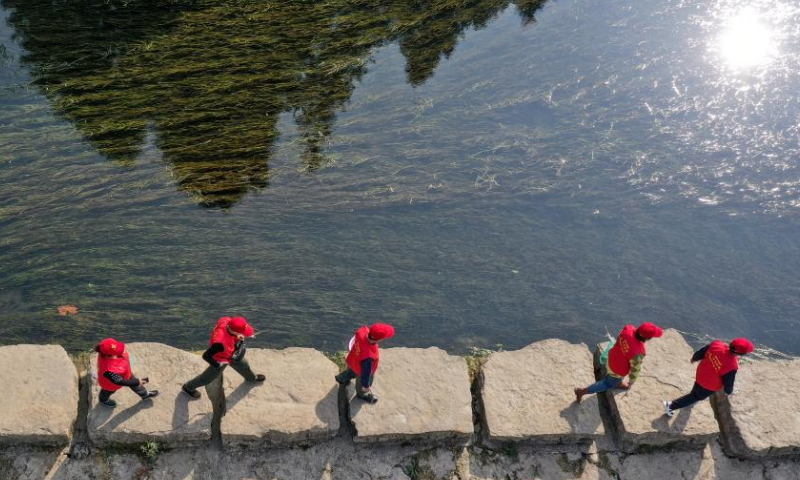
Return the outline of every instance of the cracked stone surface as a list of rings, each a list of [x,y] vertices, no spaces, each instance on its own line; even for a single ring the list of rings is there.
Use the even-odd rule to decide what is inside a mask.
[[[73,425],[77,417],[78,403],[78,374],[76,368],[64,349],[57,345],[13,345],[0,347],[0,384],[5,392],[0,409],[0,444],[7,445],[25,444],[44,445],[66,445],[71,437]]]
[[[246,357],[254,372],[266,374],[266,381],[262,383],[245,382],[243,378],[231,369],[226,370],[223,383],[226,399],[227,411],[221,421],[222,439],[229,445],[264,442],[275,444],[284,443],[304,443],[332,438],[339,430],[338,385],[334,380],[339,368],[319,351],[307,348],[289,348],[282,350],[256,349],[247,349]]]
[[[575,402],[573,388],[594,383],[592,355],[586,344],[572,344],[563,340],[549,339],[532,344],[520,350],[493,353],[482,368],[480,392],[488,438],[495,441],[515,441],[528,440],[548,442],[567,442],[588,441],[604,433],[596,395],[588,396],[579,404]]]
[[[468,440],[473,433],[471,397],[469,375],[464,358],[447,354],[444,350],[435,347],[426,349],[412,348],[390,348],[381,350],[380,365],[371,388],[380,400],[375,404],[367,404],[353,395],[354,389],[351,381],[350,392],[350,417],[357,431],[355,442],[366,442],[421,440],[432,441],[445,439]]]
[[[680,333],[673,329],[667,329],[662,337],[647,341],[647,352],[640,377],[634,386],[628,391],[616,390],[604,394],[609,401],[612,417],[624,448],[632,451],[643,446],[661,446],[671,444],[681,444],[685,446],[702,448],[718,434],[719,428],[709,401],[700,402],[691,407],[680,410],[671,418],[665,417],[662,401],[675,399],[690,392],[694,383],[696,364],[689,363],[694,351]]]
[[[510,455],[477,449],[471,456],[468,474],[457,477],[472,480],[519,479],[546,480],[609,480],[618,478],[602,466],[591,462],[587,458],[580,455],[575,459],[568,458],[568,453],[556,453],[540,452],[524,450]],[[649,477],[643,477],[636,480],[641,480]]]
[[[730,479],[753,480],[765,480],[764,465],[753,462],[744,462],[726,457],[718,444],[715,442],[706,446],[704,450],[690,451],[669,451],[629,456],[624,458],[619,472],[620,478],[626,480],[644,479],[653,480],[671,480],[675,479],[696,480],[721,480]]]
[[[209,440],[211,436],[212,404],[205,391],[200,399],[192,399],[180,391],[182,384],[203,371],[208,365],[200,356],[159,343],[133,343],[125,345],[130,354],[133,372],[138,378],[149,377],[150,383],[146,388],[159,390],[160,396],[143,402],[131,389],[124,387],[111,396],[117,403],[116,408],[109,408],[98,403],[99,387],[97,383],[97,354],[92,356],[89,372],[91,384],[88,430],[90,439],[97,445],[140,443],[154,441],[170,446],[186,446]]]
[[[4,480],[93,480],[111,478],[118,480],[249,480],[262,479],[279,480],[316,479],[323,480],[576,480],[800,480],[800,459],[786,457],[755,460],[742,460],[726,457],[721,447],[714,442],[702,450],[684,451],[667,449],[650,453],[629,455],[614,451],[602,451],[589,454],[567,449],[563,452],[531,444],[518,444],[516,449],[493,450],[475,446],[454,448],[450,446],[416,447],[403,444],[356,444],[343,436],[304,448],[253,448],[246,450],[221,450],[212,446],[161,451],[157,459],[149,462],[136,454],[95,452],[91,458],[71,459],[56,450],[0,450],[0,477]]]
[[[756,457],[790,455],[800,455],[800,359],[781,361],[767,361],[741,362],[737,375],[734,396],[720,396],[716,402],[725,444],[732,454],[743,457]]]
[[[769,461],[765,469],[766,477],[767,480],[800,480],[800,458],[795,457],[791,461],[777,460]]]

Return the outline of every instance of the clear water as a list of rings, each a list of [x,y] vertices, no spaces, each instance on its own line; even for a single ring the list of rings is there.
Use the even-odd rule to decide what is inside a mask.
[[[156,6],[139,0],[0,0],[0,342],[57,342],[78,350],[105,336],[201,348],[214,321],[224,313],[244,314],[259,329],[256,346],[300,345],[339,351],[358,325],[387,320],[399,328],[393,345],[440,346],[460,353],[470,346],[515,348],[549,336],[593,343],[624,323],[651,320],[701,336],[747,336],[764,346],[800,355],[800,73],[800,5],[788,0],[680,0],[422,1],[307,1],[163,0]],[[78,305],[79,315],[59,317],[58,305]]]

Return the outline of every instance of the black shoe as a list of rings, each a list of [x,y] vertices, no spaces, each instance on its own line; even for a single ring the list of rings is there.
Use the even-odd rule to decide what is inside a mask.
[[[255,378],[255,379],[249,381],[254,382],[264,382],[266,378],[265,375],[261,374],[257,374]]]
[[[100,400],[99,403],[107,407],[112,408],[116,407],[117,405],[116,401],[112,399],[109,399],[105,401]]]
[[[201,393],[196,390],[192,390],[188,389],[185,385],[183,386],[182,387],[182,392],[188,395],[194,399],[198,399],[201,398]]]
[[[336,375],[335,378],[336,382],[340,384],[341,385],[347,385],[349,382],[349,380],[343,379],[338,375]]]
[[[159,394],[158,390],[150,390],[152,391],[148,391],[147,395],[143,397],[142,398],[143,401],[152,398],[157,397]]]

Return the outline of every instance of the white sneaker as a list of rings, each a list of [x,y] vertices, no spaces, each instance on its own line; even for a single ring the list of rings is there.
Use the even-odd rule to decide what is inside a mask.
[[[670,418],[674,416],[674,412],[671,408],[671,402],[669,401],[664,401],[663,403],[665,411],[665,415]]]

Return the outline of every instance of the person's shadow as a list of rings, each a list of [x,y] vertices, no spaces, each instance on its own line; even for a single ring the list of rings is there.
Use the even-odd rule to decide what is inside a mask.
[[[325,424],[328,430],[334,429],[338,431],[339,425],[339,410],[338,399],[339,389],[338,384],[330,389],[323,399],[316,404],[315,409],[315,413],[318,419]]]
[[[347,403],[349,407],[349,414],[351,421],[356,417],[359,412],[364,406],[375,407],[378,405],[376,404],[369,404],[356,396],[356,389],[350,384],[348,384],[345,389],[346,394],[345,398]]]
[[[216,397],[215,388],[221,388],[220,384],[221,376],[205,387],[206,393],[212,405],[212,411],[200,415],[193,421],[191,421],[189,410],[189,403],[200,401],[191,398],[187,395],[179,391],[175,396],[172,421],[172,431],[178,431],[185,430],[199,422],[205,421],[208,418],[213,420],[214,410],[217,409],[215,399]],[[213,427],[209,424],[209,428]]]
[[[599,427],[603,424],[600,412],[597,394],[590,396],[586,396],[580,403],[572,401],[568,407],[562,409],[559,415],[569,424],[571,432],[578,436],[584,437],[588,441],[593,436],[598,434]]]
[[[176,431],[189,423],[189,401],[193,400],[186,395],[180,393],[175,396],[173,413],[172,426],[173,431]]]
[[[231,393],[225,397],[222,407],[222,415],[224,415],[237,404],[245,398],[252,389],[260,387],[261,383],[250,382],[244,381],[235,389]]]
[[[109,408],[99,404],[95,405],[94,409],[94,420],[99,423],[98,430],[103,430],[111,432],[132,418],[137,414],[143,410],[148,409],[153,407],[153,399],[139,400],[137,403],[121,411],[114,415],[117,410],[113,408]]]
[[[677,410],[677,416],[671,419],[665,415],[663,415],[655,419],[651,424],[652,428],[660,432],[671,432],[680,433],[684,431],[690,420],[692,410],[694,405]]]

